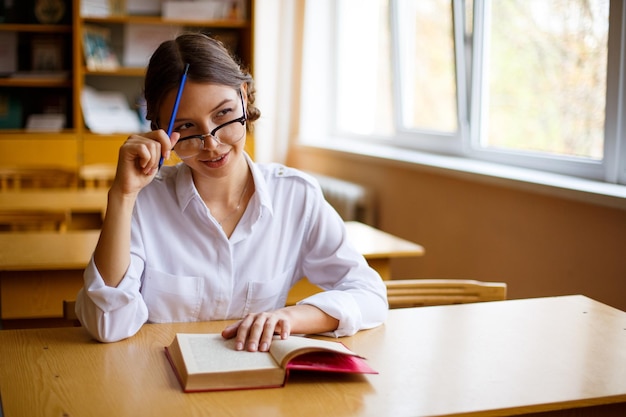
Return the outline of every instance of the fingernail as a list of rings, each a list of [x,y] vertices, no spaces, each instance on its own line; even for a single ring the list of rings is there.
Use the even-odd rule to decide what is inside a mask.
[[[239,351],[244,349],[243,348],[244,346],[242,342],[237,342],[235,346],[235,349]]]
[[[260,350],[264,352],[268,350],[268,344],[265,342],[263,342],[260,346]]]
[[[251,351],[255,351],[257,350],[257,346],[255,342],[250,342],[248,346],[249,349],[247,349]]]

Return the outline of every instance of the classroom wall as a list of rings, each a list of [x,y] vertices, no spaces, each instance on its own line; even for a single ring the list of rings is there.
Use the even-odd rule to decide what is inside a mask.
[[[393,278],[466,278],[508,282],[508,298],[519,298],[574,294],[583,294],[626,311],[626,211],[473,180],[406,164],[314,148],[292,147],[287,163],[292,166],[367,185],[375,191],[378,211],[377,226],[383,230],[421,244],[427,249],[425,257],[393,260],[392,270]]]

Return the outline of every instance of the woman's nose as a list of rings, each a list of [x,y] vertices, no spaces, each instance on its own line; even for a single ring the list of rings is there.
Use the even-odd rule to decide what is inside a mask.
[[[208,134],[203,137],[202,146],[202,150],[210,150],[218,148],[221,144],[217,138],[209,134]]]

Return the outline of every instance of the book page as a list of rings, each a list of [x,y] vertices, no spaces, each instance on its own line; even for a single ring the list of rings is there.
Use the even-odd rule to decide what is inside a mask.
[[[208,373],[242,371],[261,369],[269,369],[279,367],[270,354],[266,352],[256,352],[238,351],[234,349],[235,339],[224,340],[220,334],[178,334],[179,344],[189,372],[190,374],[197,373]]]
[[[278,364],[284,367],[289,360],[294,356],[301,353],[323,350],[332,351],[348,355],[358,356],[344,345],[338,342],[295,336],[291,336],[287,339],[274,338],[270,347],[270,352]]]

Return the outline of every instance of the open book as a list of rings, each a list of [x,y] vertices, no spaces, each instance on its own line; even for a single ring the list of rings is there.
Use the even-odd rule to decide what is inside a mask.
[[[347,373],[377,373],[358,355],[339,342],[314,339],[305,337],[291,336],[283,341],[276,337],[271,344],[269,352],[258,352],[236,351],[234,347],[235,339],[224,340],[220,334],[194,334],[178,333],[170,345],[165,348],[166,354],[185,392],[280,387],[285,385],[290,370],[302,370]]]

